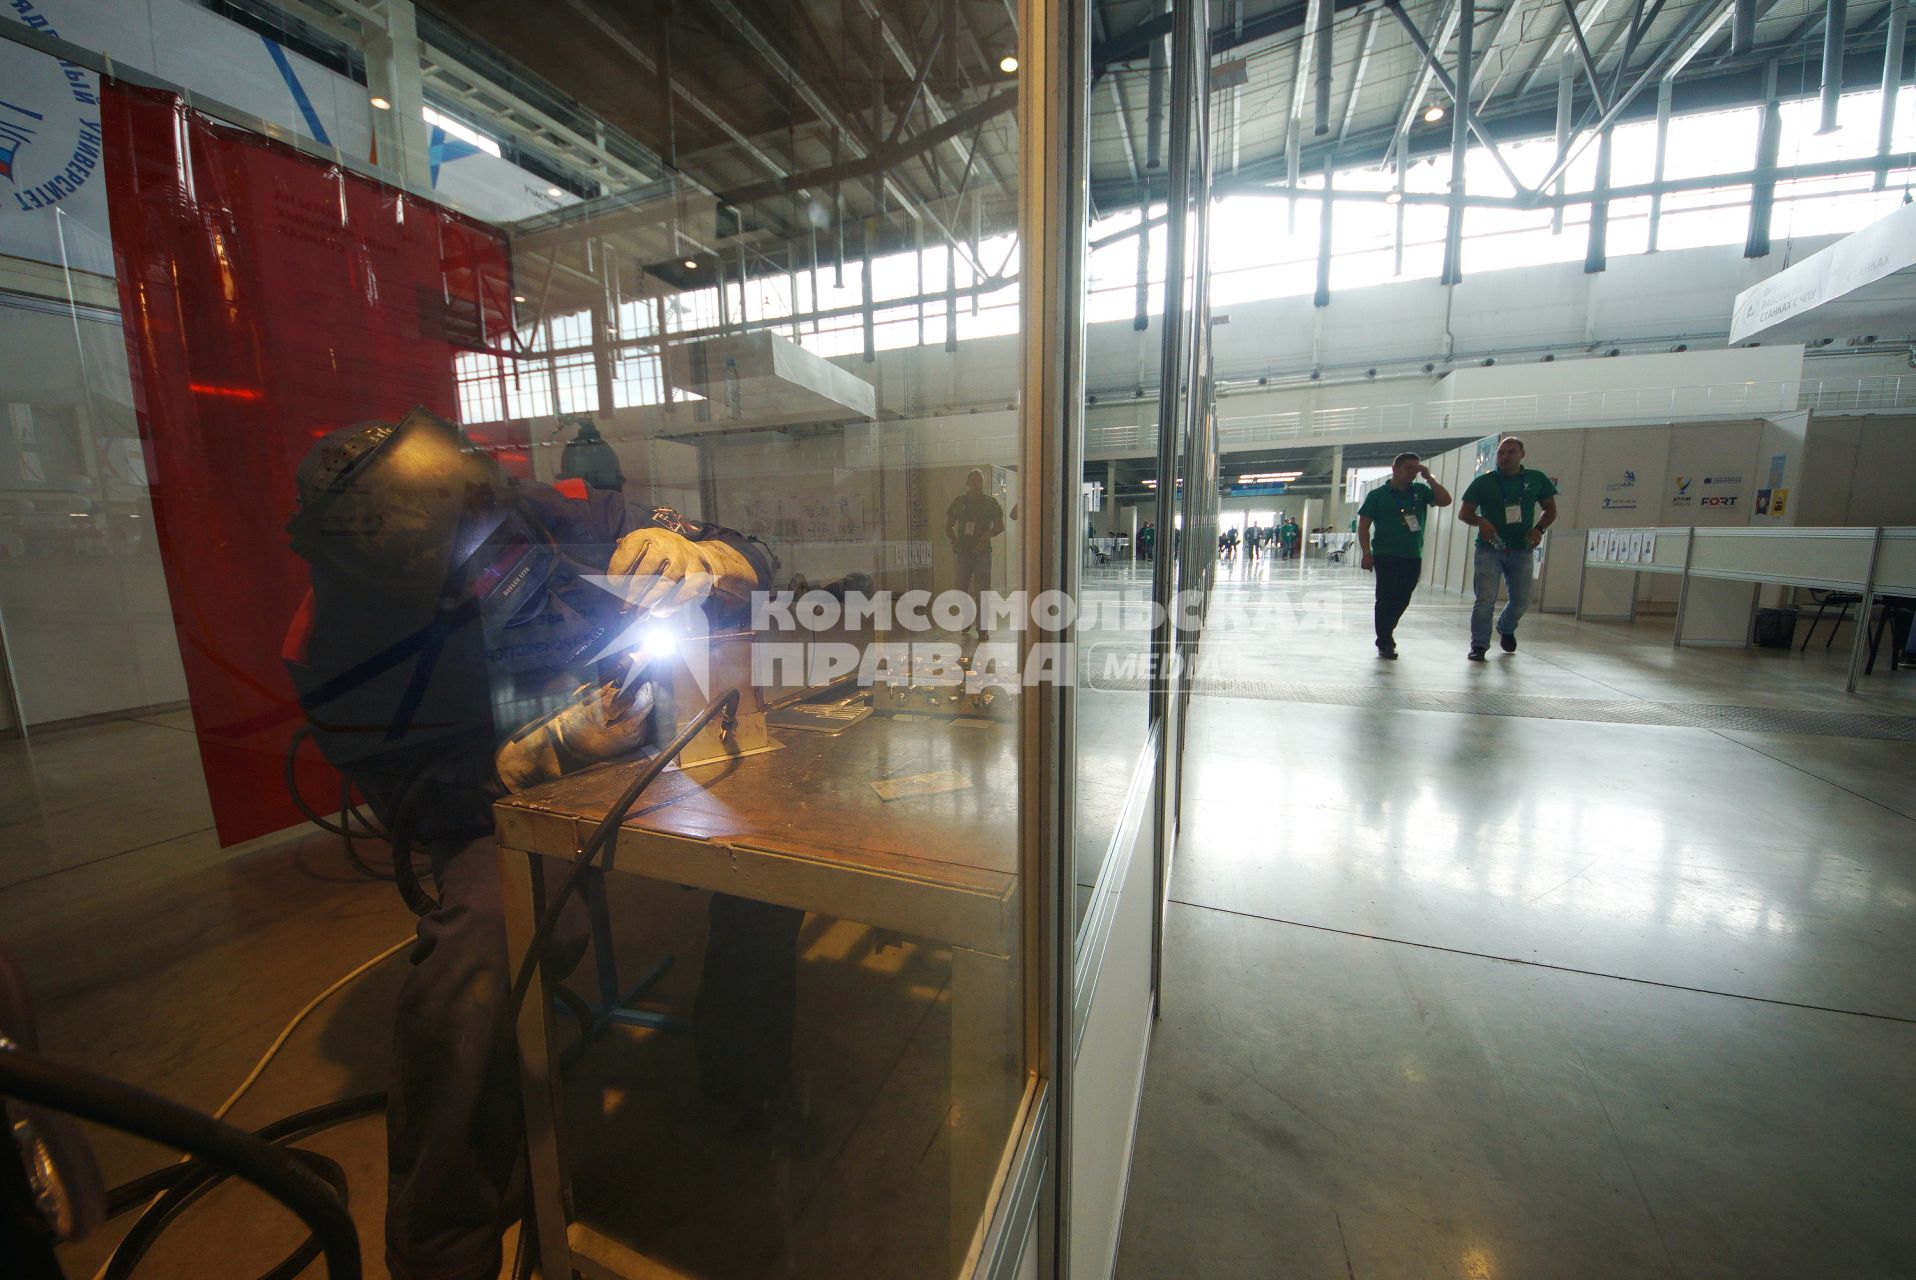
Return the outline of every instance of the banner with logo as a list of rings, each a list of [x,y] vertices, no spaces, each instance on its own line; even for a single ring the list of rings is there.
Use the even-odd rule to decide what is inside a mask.
[[[281,781],[282,754],[302,718],[280,658],[285,632],[308,586],[305,566],[286,546],[296,466],[317,436],[367,418],[396,420],[415,404],[456,421],[454,361],[459,353],[504,345],[511,309],[506,243],[495,231],[439,207],[188,110],[176,96],[108,81],[102,85],[100,135],[124,328],[156,528],[219,839],[232,844],[297,822]],[[309,796],[328,796],[329,772],[316,762],[302,773]]]

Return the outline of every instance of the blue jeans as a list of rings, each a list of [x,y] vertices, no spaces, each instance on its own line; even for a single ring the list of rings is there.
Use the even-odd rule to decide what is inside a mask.
[[[1513,634],[1529,605],[1534,571],[1533,551],[1527,547],[1500,549],[1479,544],[1475,548],[1474,577],[1475,602],[1471,616],[1471,646],[1477,649],[1488,649],[1491,640],[1492,618],[1498,595],[1500,578],[1508,589],[1508,602],[1495,628],[1502,634]]]

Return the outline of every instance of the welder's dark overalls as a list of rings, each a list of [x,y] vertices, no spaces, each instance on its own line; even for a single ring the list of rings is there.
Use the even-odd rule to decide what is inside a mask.
[[[515,1046],[497,1033],[511,978],[506,949],[501,878],[490,807],[504,793],[491,764],[500,733],[482,730],[409,751],[405,762],[348,771],[389,831],[401,778],[429,774],[414,845],[429,853],[439,906],[419,921],[411,969],[400,994],[388,1115],[387,1263],[401,1280],[457,1280],[498,1274],[501,1227],[517,1207],[502,1203],[524,1138]],[[710,905],[710,934],[693,1018],[702,1089],[715,1102],[750,1107],[769,1099],[789,1074],[795,1023],[797,910],[716,894]],[[621,496],[570,482],[559,489],[521,482],[518,495],[573,558],[604,567],[620,537],[653,522],[629,513]],[[348,605],[316,580],[314,618],[306,648],[308,681],[363,660],[366,655],[328,644],[327,610]],[[588,941],[587,906],[575,893],[546,952],[547,973],[560,977],[578,964]],[[725,540],[766,575],[763,550],[734,534],[705,525],[690,536]],[[551,894],[567,869],[557,860],[540,859]],[[474,649],[454,644],[443,650],[447,661],[469,660]],[[471,678],[483,687],[489,673],[476,669]]]

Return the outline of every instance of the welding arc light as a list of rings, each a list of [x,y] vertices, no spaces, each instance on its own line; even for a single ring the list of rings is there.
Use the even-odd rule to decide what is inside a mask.
[[[677,638],[667,627],[650,627],[641,634],[639,647],[633,651],[633,656],[639,660],[647,662],[671,656],[676,650]]]

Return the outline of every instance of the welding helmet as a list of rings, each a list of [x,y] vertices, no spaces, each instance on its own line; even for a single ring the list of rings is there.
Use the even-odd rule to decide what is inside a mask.
[[[518,498],[511,482],[492,457],[466,440],[452,424],[416,407],[397,424],[375,421],[342,428],[322,437],[297,468],[299,510],[288,527],[292,548],[318,570],[326,569],[372,596],[410,603],[432,600],[445,612],[475,605],[490,626],[510,625],[540,612],[562,556],[551,535]]]

